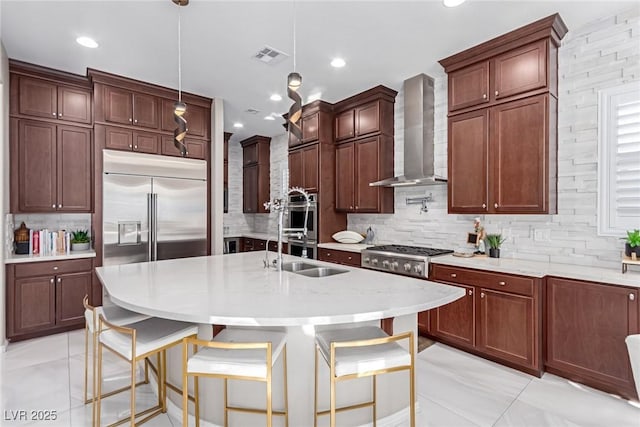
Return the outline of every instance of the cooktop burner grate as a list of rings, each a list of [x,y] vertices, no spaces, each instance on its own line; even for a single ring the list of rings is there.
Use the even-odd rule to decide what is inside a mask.
[[[382,245],[368,248],[367,251],[381,251],[394,253],[411,255],[418,256],[424,256],[428,257],[442,255],[446,254],[453,253],[453,250],[445,249],[441,249],[425,247],[412,246],[400,245]]]

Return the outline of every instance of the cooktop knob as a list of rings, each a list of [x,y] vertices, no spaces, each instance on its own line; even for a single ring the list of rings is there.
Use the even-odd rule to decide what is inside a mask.
[[[371,264],[375,266],[376,265],[378,264],[378,259],[375,258],[371,260]]]
[[[389,266],[389,262],[388,260],[384,260],[382,263],[382,266],[386,268]]]
[[[391,265],[391,269],[394,270],[395,270],[399,267],[399,263],[396,261],[394,261]]]
[[[363,260],[364,263],[366,264],[370,263],[370,258],[368,257],[364,257]]]
[[[415,273],[422,274],[422,266],[418,265],[417,264],[414,268]]]
[[[411,264],[409,263],[405,263],[403,267],[404,267],[405,272],[410,272],[411,270]]]

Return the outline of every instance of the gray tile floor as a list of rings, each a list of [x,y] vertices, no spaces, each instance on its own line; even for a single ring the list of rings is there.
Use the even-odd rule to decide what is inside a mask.
[[[417,359],[418,426],[423,427],[430,426],[527,426],[583,426],[640,427],[640,405],[549,374],[539,379],[437,343],[420,352]],[[84,335],[83,331],[75,331],[9,345],[7,351],[0,356],[2,416],[0,426],[37,426],[84,427],[90,425],[91,408],[82,404]],[[103,410],[103,423],[110,422],[124,415],[130,407],[125,393],[104,403]],[[106,376],[116,382],[126,382],[126,365],[114,357],[106,357]],[[177,418],[164,414],[144,425],[151,427],[176,427],[182,424]],[[149,385],[139,388],[137,396],[138,404],[151,406],[156,399]],[[56,411],[56,419],[47,421],[31,419],[31,410]],[[21,420],[21,410],[27,411],[27,420]],[[291,397],[290,404],[295,404],[295,398]]]

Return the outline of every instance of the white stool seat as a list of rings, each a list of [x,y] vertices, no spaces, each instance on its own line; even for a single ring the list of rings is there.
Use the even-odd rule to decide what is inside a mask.
[[[260,378],[267,378],[267,367],[266,352],[262,349],[227,349],[204,347],[189,359],[187,365],[187,372],[194,373],[246,376]],[[244,343],[272,342],[272,366],[279,356],[286,342],[286,334],[278,332],[227,328],[222,331],[214,338],[213,342]]]
[[[637,393],[640,395],[640,334],[636,334],[627,336],[625,340],[627,347],[629,355],[632,372],[635,383]]]
[[[346,375],[382,370],[399,366],[406,366],[411,364],[411,356],[408,350],[393,341],[385,344],[358,347],[336,348],[335,353],[335,372],[338,377]],[[316,341],[321,354],[326,361],[330,364],[330,350],[332,342],[355,341],[389,337],[386,333],[376,326],[363,326],[354,328],[321,331],[316,333]]]
[[[128,310],[115,305],[110,305],[108,306],[102,306],[96,307],[92,310],[90,309],[85,309],[85,314],[86,324],[89,329],[89,332],[93,333],[95,329],[94,325],[97,325],[97,320],[100,314],[108,321],[119,326],[123,326],[132,323],[138,322],[150,318],[150,316]]]
[[[136,355],[131,355],[131,336],[112,330],[106,330],[101,333],[99,338],[100,342],[109,347],[127,359],[131,360],[145,354],[156,350],[170,344],[175,343],[188,336],[197,334],[197,326],[191,323],[175,321],[158,318],[150,318],[138,322],[125,325],[129,328],[136,330]]]

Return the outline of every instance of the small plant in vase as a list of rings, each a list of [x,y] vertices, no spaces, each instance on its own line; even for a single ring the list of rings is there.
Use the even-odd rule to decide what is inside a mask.
[[[625,246],[625,255],[628,257],[635,258],[640,259],[640,229],[636,229],[632,231],[627,231],[627,236]]]
[[[493,258],[500,258],[500,248],[502,244],[505,240],[501,234],[487,234],[486,238],[487,244],[489,247],[489,256]]]
[[[71,245],[71,250],[74,251],[84,250],[88,250],[90,246],[90,239],[87,230],[77,230],[72,232]]]

